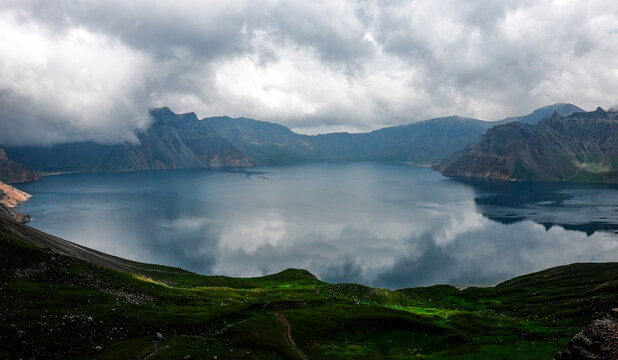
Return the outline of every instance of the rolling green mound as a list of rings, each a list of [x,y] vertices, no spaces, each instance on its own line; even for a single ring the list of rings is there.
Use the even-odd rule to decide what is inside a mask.
[[[491,288],[467,288],[462,290],[446,285],[392,291],[351,284],[327,284],[305,270],[289,269],[274,275],[252,278],[198,275],[181,269],[135,262],[97,252],[0,217],[0,358],[135,359],[455,359],[551,359],[582,327],[618,304],[618,263],[573,264],[515,278]]]

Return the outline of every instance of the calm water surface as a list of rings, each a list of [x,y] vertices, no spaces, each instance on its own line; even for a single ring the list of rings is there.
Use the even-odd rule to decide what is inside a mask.
[[[396,288],[444,283],[459,285],[490,285],[514,276],[562,264],[589,261],[618,261],[618,190],[612,187],[558,183],[506,183],[466,182],[445,178],[430,169],[390,163],[330,163],[248,169],[235,171],[202,169],[94,174],[72,174],[47,177],[38,183],[22,184],[20,188],[35,196],[20,208],[33,216],[32,226],[81,244],[112,254],[136,260],[182,267],[199,273],[238,276],[254,276],[276,272],[289,267],[305,268],[329,282],[354,282],[383,287]]]

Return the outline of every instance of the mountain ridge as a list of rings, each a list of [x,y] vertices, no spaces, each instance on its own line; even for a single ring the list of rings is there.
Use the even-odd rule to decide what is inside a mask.
[[[544,119],[552,116],[554,112],[558,112],[559,114],[567,116],[577,112],[584,112],[586,111],[572,104],[568,103],[556,103],[551,105],[545,106],[535,110],[531,113],[527,115],[522,116],[510,117],[504,118],[506,119],[496,121],[495,124],[498,125],[507,123],[512,122],[518,122],[531,124],[535,124]]]
[[[152,122],[148,128],[136,133],[139,142],[135,144],[104,145],[92,142],[70,143],[47,147],[36,146],[7,148],[9,156],[37,171],[61,172],[125,171],[159,169],[209,167],[226,167],[291,164],[310,162],[345,161],[393,161],[427,165],[432,164],[477,141],[479,136],[499,122],[490,122],[458,116],[453,116],[430,119],[414,123],[383,128],[364,133],[334,133],[314,135],[299,134],[280,124],[246,118],[233,118],[222,116],[199,119],[195,113],[174,114],[167,106],[151,110]],[[527,121],[552,108],[567,112],[579,108],[569,104],[555,104],[537,110],[523,117]]]
[[[491,128],[479,139],[478,143],[467,148],[442,161],[435,169],[442,171],[444,175],[482,178],[497,180],[532,180],[539,181],[558,180],[618,183],[618,116],[617,112],[607,112],[599,107],[596,111],[574,113],[568,116],[562,116],[556,113],[534,125],[513,122]]]
[[[283,125],[244,118],[217,117],[204,118],[214,129],[253,159],[259,164],[271,165],[295,163],[310,161],[397,161],[428,165],[434,163],[476,141],[490,127],[507,122],[523,119],[530,122],[539,120],[549,110],[555,110],[567,115],[581,108],[571,104],[557,103],[536,110],[525,116],[508,118],[500,121],[485,121],[455,115],[425,120],[414,123],[383,128],[364,133],[349,133],[345,132],[313,135],[298,134]]]

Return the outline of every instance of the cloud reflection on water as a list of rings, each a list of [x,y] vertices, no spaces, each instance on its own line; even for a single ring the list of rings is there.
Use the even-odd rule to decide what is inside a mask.
[[[617,196],[611,188],[567,187],[543,188],[547,195],[561,198],[561,203],[550,208],[541,202],[549,199],[526,193],[524,188],[503,192],[491,186],[472,185],[445,178],[431,170],[398,164],[372,163],[342,163],[267,168],[261,177],[248,177],[242,172],[191,170],[113,174],[87,174],[50,177],[39,183],[21,186],[36,195],[23,209],[34,216],[33,226],[96,249],[137,260],[187,268],[201,273],[240,276],[253,276],[276,272],[289,267],[306,268],[329,282],[358,282],[382,287],[397,288],[445,283],[465,285],[490,285],[510,277],[553,266],[582,261],[618,261],[618,242],[614,233],[601,231],[591,234],[538,224],[540,218],[551,217],[556,224],[563,219],[585,222],[586,218],[606,217],[612,221],[611,206],[590,206],[590,199]],[[492,214],[511,214],[521,220],[511,223],[495,221]]]

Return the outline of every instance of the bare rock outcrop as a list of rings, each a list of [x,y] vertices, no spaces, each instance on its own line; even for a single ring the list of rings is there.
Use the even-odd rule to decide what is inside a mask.
[[[6,206],[12,208],[29,199],[31,195],[12,186],[4,183],[0,181],[0,202]]]
[[[614,360],[618,359],[618,308],[611,311],[605,318],[595,320],[572,338],[565,348],[556,354],[554,360]]]
[[[13,208],[25,201],[31,197],[31,195],[26,193],[0,181],[0,216],[8,217],[16,221],[24,223],[30,221],[30,216],[26,214],[23,214]]]

